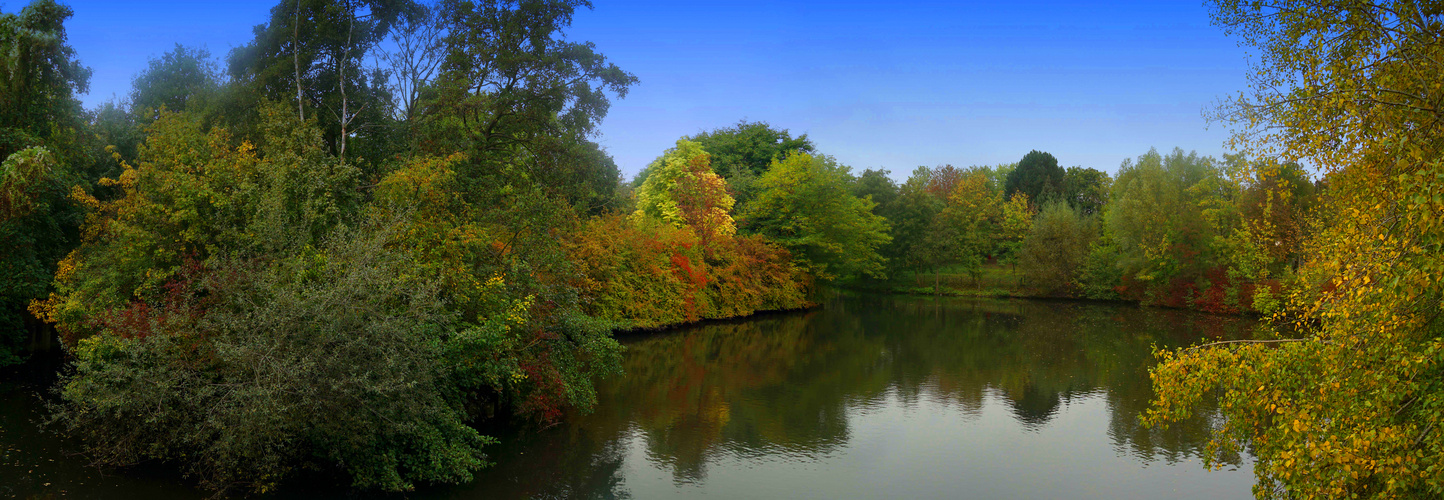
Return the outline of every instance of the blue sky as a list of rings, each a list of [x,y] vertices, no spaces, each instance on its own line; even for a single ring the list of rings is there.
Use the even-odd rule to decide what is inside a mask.
[[[1015,162],[1031,149],[1049,151],[1063,163],[1115,171],[1122,159],[1177,146],[1215,156],[1222,154],[1227,128],[1204,120],[1203,110],[1245,88],[1246,53],[1209,22],[1206,7],[1196,2],[898,2],[669,2],[596,0],[595,10],[579,12],[568,38],[595,42],[600,52],[641,79],[624,100],[615,100],[598,138],[629,178],[680,136],[751,119],[808,135],[822,151],[857,169],[885,167],[901,178],[918,165],[970,165]],[[173,1],[69,0],[77,15],[66,26],[82,62],[96,70],[85,102],[89,107],[128,93],[131,81],[147,62],[178,44],[207,47],[218,58],[252,38],[251,27],[264,21],[274,1]],[[0,0],[0,10],[15,12],[27,2]]]

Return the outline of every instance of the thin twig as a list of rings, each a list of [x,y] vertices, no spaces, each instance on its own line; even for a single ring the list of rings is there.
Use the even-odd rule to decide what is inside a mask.
[[[1225,344],[1242,344],[1247,343],[1251,344],[1256,343],[1278,343],[1301,342],[1309,340],[1311,339],[1299,338],[1301,339],[1284,339],[1262,340],[1235,340],[1214,342],[1186,348],[1185,351]]]

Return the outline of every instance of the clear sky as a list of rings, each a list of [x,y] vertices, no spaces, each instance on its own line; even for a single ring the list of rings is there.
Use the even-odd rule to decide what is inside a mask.
[[[1217,157],[1228,130],[1203,118],[1203,110],[1245,88],[1246,53],[1209,22],[1207,9],[1198,2],[1147,1],[1079,2],[998,1],[986,2],[798,2],[778,1],[665,2],[596,0],[595,10],[579,12],[568,38],[596,42],[599,51],[641,80],[624,99],[614,101],[598,138],[629,178],[681,136],[746,120],[761,121],[810,137],[822,151],[857,169],[885,167],[901,178],[918,165],[1014,163],[1031,149],[1049,151],[1065,166],[1080,165],[1114,172],[1123,158],[1136,157],[1154,146],[1164,151],[1176,146]],[[251,27],[264,21],[275,1],[67,0],[77,13],[66,27],[82,62],[94,69],[87,107],[128,94],[132,79],[148,61],[178,44],[207,47],[218,58],[252,38]],[[0,0],[0,11],[18,11],[27,1]]]

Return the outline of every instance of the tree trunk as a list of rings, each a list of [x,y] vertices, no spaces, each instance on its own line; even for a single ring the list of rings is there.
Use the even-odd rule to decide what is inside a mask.
[[[298,107],[298,115],[301,122],[305,121],[303,96],[301,80],[301,74],[299,66],[299,17],[302,0],[296,0],[296,5],[294,11],[292,52],[293,50],[293,67],[295,74],[296,92],[296,96]]]

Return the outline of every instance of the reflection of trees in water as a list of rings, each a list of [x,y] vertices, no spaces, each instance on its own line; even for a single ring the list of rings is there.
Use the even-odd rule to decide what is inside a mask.
[[[698,481],[705,477],[704,463],[716,453],[730,453],[745,457],[768,450],[807,453],[826,452],[847,441],[844,407],[829,396],[837,391],[819,388],[828,385],[847,385],[845,381],[829,381],[830,374],[814,370],[827,364],[815,361],[835,356],[839,350],[830,342],[820,342],[811,321],[813,314],[769,317],[749,322],[710,325],[630,344],[625,366],[626,377],[605,386],[599,412],[612,411],[616,419],[633,419],[645,435],[650,459],[671,469],[678,482]],[[608,401],[625,402],[609,408]]]
[[[1063,402],[1102,393],[1112,411],[1110,433],[1116,445],[1147,461],[1159,456],[1169,461],[1199,453],[1209,425],[1206,417],[1166,430],[1141,429],[1135,419],[1151,395],[1146,368],[1152,364],[1151,346],[1183,345],[1200,338],[1236,336],[1247,327],[1247,322],[1186,312],[1066,302],[1004,301],[862,296],[839,298],[819,312],[740,323],[706,326],[630,344],[625,377],[612,386],[605,401],[625,401],[616,418],[633,418],[646,435],[650,458],[673,470],[677,481],[701,480],[708,458],[720,452],[745,457],[779,451],[815,456],[831,452],[848,440],[847,414],[889,399],[913,407],[921,397],[954,405],[976,416],[989,388],[1006,398],[1013,414],[1026,428],[1039,429],[1057,415]]]
[[[527,445],[525,458],[543,486],[520,496],[612,498],[618,495],[618,471],[626,452],[617,447],[635,432],[649,461],[671,471],[679,483],[702,481],[708,460],[786,454],[803,460],[838,451],[849,439],[848,415],[892,404],[914,407],[923,401],[956,407],[964,417],[980,415],[983,402],[990,393],[1005,399],[1013,416],[1028,430],[1047,426],[1064,403],[1076,398],[1103,397],[1111,413],[1109,433],[1118,450],[1148,461],[1198,455],[1208,437],[1210,409],[1200,418],[1163,430],[1140,428],[1136,418],[1152,394],[1146,368],[1154,363],[1150,346],[1180,346],[1205,337],[1239,336],[1249,322],[1177,311],[1066,302],[1006,301],[862,296],[833,299],[825,309],[804,314],[770,316],[751,321],[708,325],[629,342],[624,376],[603,383],[597,410],[546,432],[545,457],[534,456],[537,445]]]

